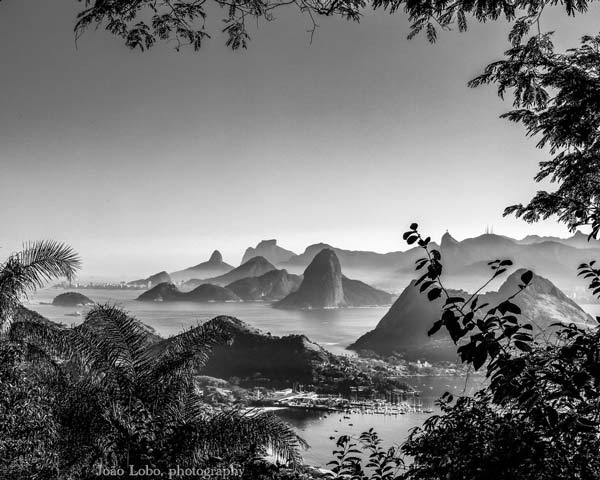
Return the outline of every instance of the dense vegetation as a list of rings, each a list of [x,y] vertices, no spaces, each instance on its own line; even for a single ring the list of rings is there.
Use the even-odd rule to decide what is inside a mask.
[[[272,453],[284,463],[294,465],[300,461],[299,449],[304,443],[289,427],[271,414],[237,409],[215,410],[204,403],[196,388],[196,374],[209,358],[211,347],[228,340],[226,334],[210,321],[161,342],[142,324],[117,307],[102,304],[92,308],[81,325],[70,328],[61,327],[25,309],[20,303],[23,296],[46,280],[62,276],[70,277],[79,265],[79,259],[69,247],[51,242],[38,242],[9,257],[0,267],[0,318],[3,329],[0,340],[0,479],[75,479],[98,478],[99,471],[123,477],[141,468],[167,472],[172,468],[229,468],[236,465],[251,478],[254,469],[260,468],[267,453]]]
[[[216,466],[234,463],[246,465],[249,478],[271,478],[279,474],[277,469],[256,461],[270,447],[291,463],[297,461],[300,441],[290,429],[269,415],[249,415],[240,411],[214,412],[201,402],[194,390],[194,372],[207,360],[211,346],[226,339],[209,325],[190,330],[161,345],[153,344],[141,324],[111,305],[94,307],[83,325],[67,330],[34,317],[20,307],[21,298],[51,278],[72,276],[80,262],[71,249],[53,242],[38,242],[9,257],[0,267],[0,478],[94,478],[97,467],[122,468],[143,464],[162,468],[168,465]],[[431,301],[443,297],[446,305],[429,333],[450,335],[464,364],[486,371],[490,384],[473,398],[441,398],[442,414],[430,418],[398,449],[383,449],[375,432],[366,432],[359,439],[339,438],[332,465],[334,478],[377,479],[595,479],[600,478],[600,330],[565,325],[555,343],[533,341],[530,326],[519,321],[520,309],[508,298],[496,305],[478,304],[478,292],[468,298],[450,296],[444,286],[442,257],[412,225],[405,237],[409,244],[419,244],[427,254],[416,266],[424,273],[418,283]],[[505,211],[533,222],[555,216],[570,228],[590,225],[592,238],[600,234],[600,36],[585,36],[578,47],[556,53],[550,33],[540,32],[540,19],[546,7],[560,6],[569,16],[588,11],[588,0],[539,1],[529,0],[456,1],[344,0],[241,0],[214,0],[224,11],[226,43],[233,49],[248,46],[247,19],[273,19],[274,10],[291,5],[309,16],[315,28],[318,15],[358,20],[366,6],[394,13],[404,9],[412,23],[410,37],[423,31],[433,43],[440,28],[466,30],[469,17],[481,22],[505,18],[512,24],[505,59],[492,63],[470,85],[496,84],[500,97],[512,92],[514,109],[504,117],[523,125],[527,135],[537,137],[539,148],[547,149],[549,158],[541,164],[536,180],[549,179],[557,184],[556,191],[540,191],[527,204],[508,207]],[[158,40],[176,39],[177,48],[187,44],[198,50],[208,35],[205,24],[207,12],[204,0],[170,2],[166,0],[87,0],[76,25],[77,36],[93,25],[102,25],[132,48],[148,49]],[[600,270],[591,262],[580,266],[581,275],[589,279],[593,294],[600,295]],[[491,261],[492,278],[502,274],[509,261]],[[525,273],[516,295],[529,284],[532,275]]]

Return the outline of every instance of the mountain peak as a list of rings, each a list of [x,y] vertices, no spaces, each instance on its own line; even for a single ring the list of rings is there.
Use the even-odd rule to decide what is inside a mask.
[[[265,258],[274,265],[278,265],[287,261],[296,256],[294,252],[285,249],[277,245],[277,239],[266,239],[261,241],[254,247],[248,247],[246,250],[242,259],[242,265],[250,259],[254,257],[260,256]]]
[[[261,248],[273,247],[277,246],[277,240],[275,239],[271,239],[267,240],[263,240],[259,242],[256,248],[258,249]]]
[[[325,248],[316,255],[304,272],[303,280],[298,290],[292,293],[276,305],[282,308],[318,309],[329,308],[337,308],[341,306],[345,306],[345,301],[342,280],[341,266],[338,257],[332,249]]]
[[[223,258],[221,253],[217,250],[215,250],[210,257],[208,262],[212,264],[219,264],[223,262]]]
[[[442,236],[440,246],[445,246],[454,245],[459,243],[456,239],[455,240],[447,230]]]

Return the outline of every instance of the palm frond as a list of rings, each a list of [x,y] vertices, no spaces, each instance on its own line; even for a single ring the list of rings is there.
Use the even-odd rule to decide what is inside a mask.
[[[22,298],[30,292],[42,287],[50,280],[65,277],[70,280],[81,265],[80,258],[70,246],[60,242],[48,240],[25,243],[22,250],[11,255],[0,267],[0,324],[9,323]]]
[[[150,349],[141,361],[151,369],[149,380],[156,383],[166,381],[180,373],[191,373],[205,365],[214,346],[225,343],[230,338],[214,319],[204,324],[194,327],[175,336],[161,342]]]
[[[34,346],[39,350],[43,350],[47,356],[65,358],[71,357],[72,352],[69,340],[69,331],[60,325],[52,322],[39,315],[24,308],[20,308],[16,313],[7,332],[8,339],[19,343]]]
[[[16,253],[15,257],[22,266],[23,270],[24,279],[32,289],[41,288],[48,281],[59,278],[64,277],[71,280],[81,265],[81,260],[78,254],[68,245],[64,243],[52,240],[41,240],[43,241],[28,242],[24,244],[22,250]]]
[[[139,321],[117,306],[107,304],[105,305],[95,305],[87,314],[84,323],[72,329],[69,339],[75,351],[89,369],[102,374],[108,379],[116,376],[125,381],[121,386],[128,388],[133,388],[137,378],[136,363],[143,354],[148,343],[148,332]]]
[[[235,408],[230,410],[223,411],[208,419],[200,420],[198,426],[200,433],[197,445],[197,454],[199,458],[224,457],[246,456],[250,453],[266,456],[270,454],[287,463],[296,465],[302,461],[300,449],[308,447],[306,442],[296,434],[292,427],[275,415],[269,412],[264,412],[253,409],[245,411]]]

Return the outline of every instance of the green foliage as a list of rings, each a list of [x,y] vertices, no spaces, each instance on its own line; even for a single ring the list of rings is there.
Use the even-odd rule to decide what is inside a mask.
[[[335,444],[337,448],[333,453],[335,459],[328,463],[331,467],[331,473],[328,477],[332,479],[371,480],[393,480],[401,478],[400,472],[405,466],[396,447],[390,447],[386,449],[381,446],[382,442],[375,430],[371,429],[362,433],[358,439],[345,435],[339,437]]]
[[[405,479],[544,479],[597,478],[600,474],[600,328],[584,329],[572,324],[560,327],[556,343],[536,343],[526,331],[532,328],[519,323],[520,308],[510,301],[531,282],[533,275],[529,271],[522,275],[518,291],[496,306],[478,305],[477,292],[468,299],[450,297],[442,284],[441,276],[443,271],[441,253],[428,249],[429,240],[421,237],[414,223],[405,234],[405,239],[422,247],[428,255],[417,262],[417,270],[427,267],[427,271],[418,281],[431,300],[445,295],[446,299],[440,320],[436,321],[430,335],[444,327],[458,346],[462,360],[477,369],[487,363],[488,386],[473,398],[460,398],[453,404],[453,396],[447,395],[441,399],[442,415],[429,418],[422,428],[414,429],[401,451],[414,459],[405,474]],[[591,279],[591,288],[598,288],[599,271],[595,270],[592,263],[580,265],[580,274]],[[492,279],[503,273],[510,262],[497,260],[489,263],[493,271]],[[461,343],[467,335],[470,340]]]
[[[409,39],[423,32],[431,43],[438,39],[438,29],[447,30],[457,27],[460,32],[466,31],[469,17],[481,22],[503,19],[513,24],[509,37],[512,43],[519,43],[533,25],[537,24],[546,4],[560,5],[568,15],[586,12],[589,2],[585,0],[565,0],[558,2],[542,2],[535,0],[497,0],[489,1],[453,0],[429,0],[416,2],[412,0],[321,0],[215,0],[214,5],[222,10],[223,33],[226,37],[226,45],[233,49],[246,48],[250,39],[246,23],[251,20],[271,21],[275,19],[275,12],[285,7],[296,9],[307,18],[311,26],[311,35],[316,30],[318,16],[335,16],[352,21],[359,21],[365,9],[384,10],[392,14],[403,11],[407,14],[411,23]],[[175,40],[176,50],[189,45],[195,50],[200,49],[205,39],[210,38],[206,27],[208,3],[203,0],[184,0],[173,2],[166,0],[85,0],[85,8],[79,15],[75,30],[77,38],[93,25],[103,25],[108,32],[121,37],[129,48],[149,49],[158,41]]]
[[[21,320],[13,323],[10,334],[13,339],[61,354],[68,361],[61,365],[58,377],[51,386],[62,401],[53,405],[53,412],[59,427],[59,468],[66,478],[92,478],[99,466],[128,469],[146,466],[166,471],[174,465],[196,467],[236,464],[266,455],[268,448],[286,462],[297,463],[300,458],[298,449],[303,443],[291,428],[272,414],[241,410],[215,411],[204,403],[196,388],[194,376],[207,360],[212,346],[228,340],[220,328],[212,321],[162,341],[138,321],[117,307],[100,304],[91,309],[82,325],[66,329],[54,325]]]
[[[0,265],[0,328],[10,322],[21,302],[27,293],[42,287],[47,282],[54,279],[65,277],[70,280],[81,265],[81,261],[79,257],[70,246],[56,241],[37,241],[24,244],[22,250],[12,254]]]
[[[0,341],[0,478],[23,480],[52,478],[55,474],[56,460],[55,448],[57,440],[57,426],[52,414],[52,404],[54,400],[52,393],[40,380],[38,372],[25,362],[27,352],[23,346],[10,342]]]
[[[195,377],[208,359],[213,346],[229,341],[229,337],[214,320],[165,340],[159,338],[147,327],[121,309],[111,305],[97,305],[89,311],[83,324],[70,328],[65,328],[23,308],[20,301],[28,292],[59,276],[71,277],[79,264],[78,256],[68,247],[54,242],[27,244],[23,251],[12,255],[0,267],[0,319],[5,327],[0,337],[0,478],[21,479],[97,479],[98,468],[156,468],[166,471],[176,465],[183,467],[215,467],[258,462],[270,451],[287,464],[295,465],[300,461],[299,448],[305,445],[289,426],[270,413],[237,409],[216,411],[202,401]]]
[[[469,298],[450,297],[442,282],[443,265],[440,252],[429,248],[430,239],[420,236],[416,223],[403,235],[408,244],[418,244],[426,253],[426,257],[417,261],[417,269],[426,271],[418,281],[422,291],[431,301],[445,297],[440,319],[435,322],[430,336],[443,328],[457,344],[457,349],[463,361],[476,369],[487,365],[488,385],[472,397],[454,397],[447,393],[438,401],[442,414],[430,416],[423,425],[412,430],[406,442],[390,457],[381,454],[376,458],[397,458],[400,467],[402,458],[409,457],[405,470],[395,478],[410,480],[505,480],[540,480],[595,479],[600,477],[600,327],[588,328],[566,323],[558,325],[555,341],[541,343],[533,340],[526,325],[519,322],[520,308],[510,301],[531,283],[534,274],[525,271],[516,292],[507,299],[494,306],[478,304],[478,291]],[[348,478],[380,478],[376,464],[370,464],[374,471],[363,471],[356,443],[342,436],[335,451],[334,474]],[[590,287],[596,296],[600,296],[600,270],[591,262],[579,265],[579,274],[590,281]],[[497,260],[490,262],[492,280],[503,273],[511,262]]]
[[[439,320],[436,320],[428,334],[433,335],[443,327],[458,346],[457,351],[462,361],[477,370],[487,363],[487,375],[494,378],[505,374],[506,361],[530,351],[533,338],[531,334],[532,325],[520,323],[518,317],[522,311],[512,300],[532,282],[533,275],[531,271],[527,271],[521,275],[521,283],[512,295],[496,305],[480,304],[478,295],[492,281],[506,272],[507,268],[513,264],[510,260],[495,260],[488,263],[492,273],[489,280],[474,293],[467,298],[452,296],[445,287],[442,280],[443,266],[441,260],[441,253],[435,249],[429,249],[430,237],[424,238],[418,233],[418,224],[412,224],[410,230],[404,233],[404,239],[410,244],[417,243],[425,252],[427,256],[416,261],[416,270],[426,270],[417,280],[415,285],[420,287],[420,291],[427,294],[428,300],[433,301],[441,297],[445,300]]]
[[[474,398],[462,397],[452,404],[448,398],[442,400],[442,415],[429,417],[421,428],[414,429],[402,448],[403,453],[412,457],[414,461],[409,465],[404,477],[408,480],[453,479],[491,480],[510,479],[548,480],[553,479],[598,478],[598,454],[593,449],[598,449],[598,441],[591,437],[585,438],[583,443],[568,443],[576,437],[544,436],[548,429],[543,423],[527,418],[525,411],[517,410],[506,411],[496,407],[484,392]]]
[[[581,45],[561,53],[555,51],[550,33],[535,35],[525,43],[513,42],[513,47],[505,53],[506,59],[489,64],[483,74],[471,81],[469,86],[476,87],[483,84],[495,84],[500,98],[510,91],[513,95],[515,109],[501,116],[525,127],[527,135],[538,138],[537,148],[549,150],[551,158],[540,163],[540,172],[535,176],[536,181],[549,180],[559,185],[554,192],[539,191],[527,205],[518,204],[505,209],[505,215],[513,213],[529,222],[535,222],[555,215],[572,230],[579,226],[588,225],[592,227],[591,237],[597,237],[600,230],[600,184],[598,173],[600,166],[599,134],[600,128],[600,36],[586,36],[581,39]]]

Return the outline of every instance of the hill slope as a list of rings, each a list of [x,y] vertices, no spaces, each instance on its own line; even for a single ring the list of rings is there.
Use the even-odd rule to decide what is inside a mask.
[[[238,280],[228,285],[227,288],[233,292],[244,301],[273,301],[282,299],[294,291],[297,290],[302,280],[301,276],[289,274],[286,270],[273,270],[257,277],[251,277]]]
[[[150,288],[161,283],[172,283],[173,281],[170,276],[166,271],[162,271],[143,279],[141,279],[130,282],[128,282],[128,285],[137,286],[141,286],[145,287],[149,285]]]
[[[184,286],[187,288],[194,288],[203,283],[209,283],[214,285],[225,286],[238,280],[250,277],[257,277],[276,269],[276,267],[263,257],[257,256],[259,257],[254,257],[238,267],[222,275],[204,280],[194,279],[185,282]]]
[[[293,382],[311,383],[313,379],[314,365],[328,361],[334,356],[303,335],[290,335],[282,337],[267,335],[257,329],[252,328],[236,318],[227,316],[222,316],[211,320],[233,336],[233,342],[231,346],[221,346],[215,347],[202,373],[208,375],[223,378],[238,377],[242,379],[268,379],[269,383],[279,385],[289,385]]]
[[[425,295],[419,293],[419,289],[411,282],[374,329],[361,337],[349,348],[353,350],[370,350],[383,355],[387,355],[398,352],[410,359],[447,360],[456,360],[456,347],[442,330],[432,337],[427,337],[427,332],[435,320],[439,319],[443,301],[439,299],[430,303]],[[534,327],[534,335],[541,339],[542,336],[551,335],[551,324],[557,322],[567,323],[574,322],[582,325],[591,324],[592,318],[547,279],[534,274],[531,284],[512,301],[522,309],[520,321],[532,323]],[[510,275],[498,291],[481,295],[479,304],[488,303],[492,306],[502,301],[517,290],[520,277],[524,270],[518,270]],[[451,294],[468,298],[468,294],[463,291],[452,291]]]
[[[210,284],[203,284],[188,292],[181,292],[173,283],[162,283],[140,295],[136,300],[140,301],[169,302],[181,301],[198,302],[217,302],[238,301],[241,299],[228,289],[218,286]]]
[[[208,261],[199,264],[170,274],[173,281],[176,282],[186,281],[193,278],[200,279],[213,277],[222,275],[234,269],[234,267],[224,262],[221,253],[216,249],[212,254]]]

